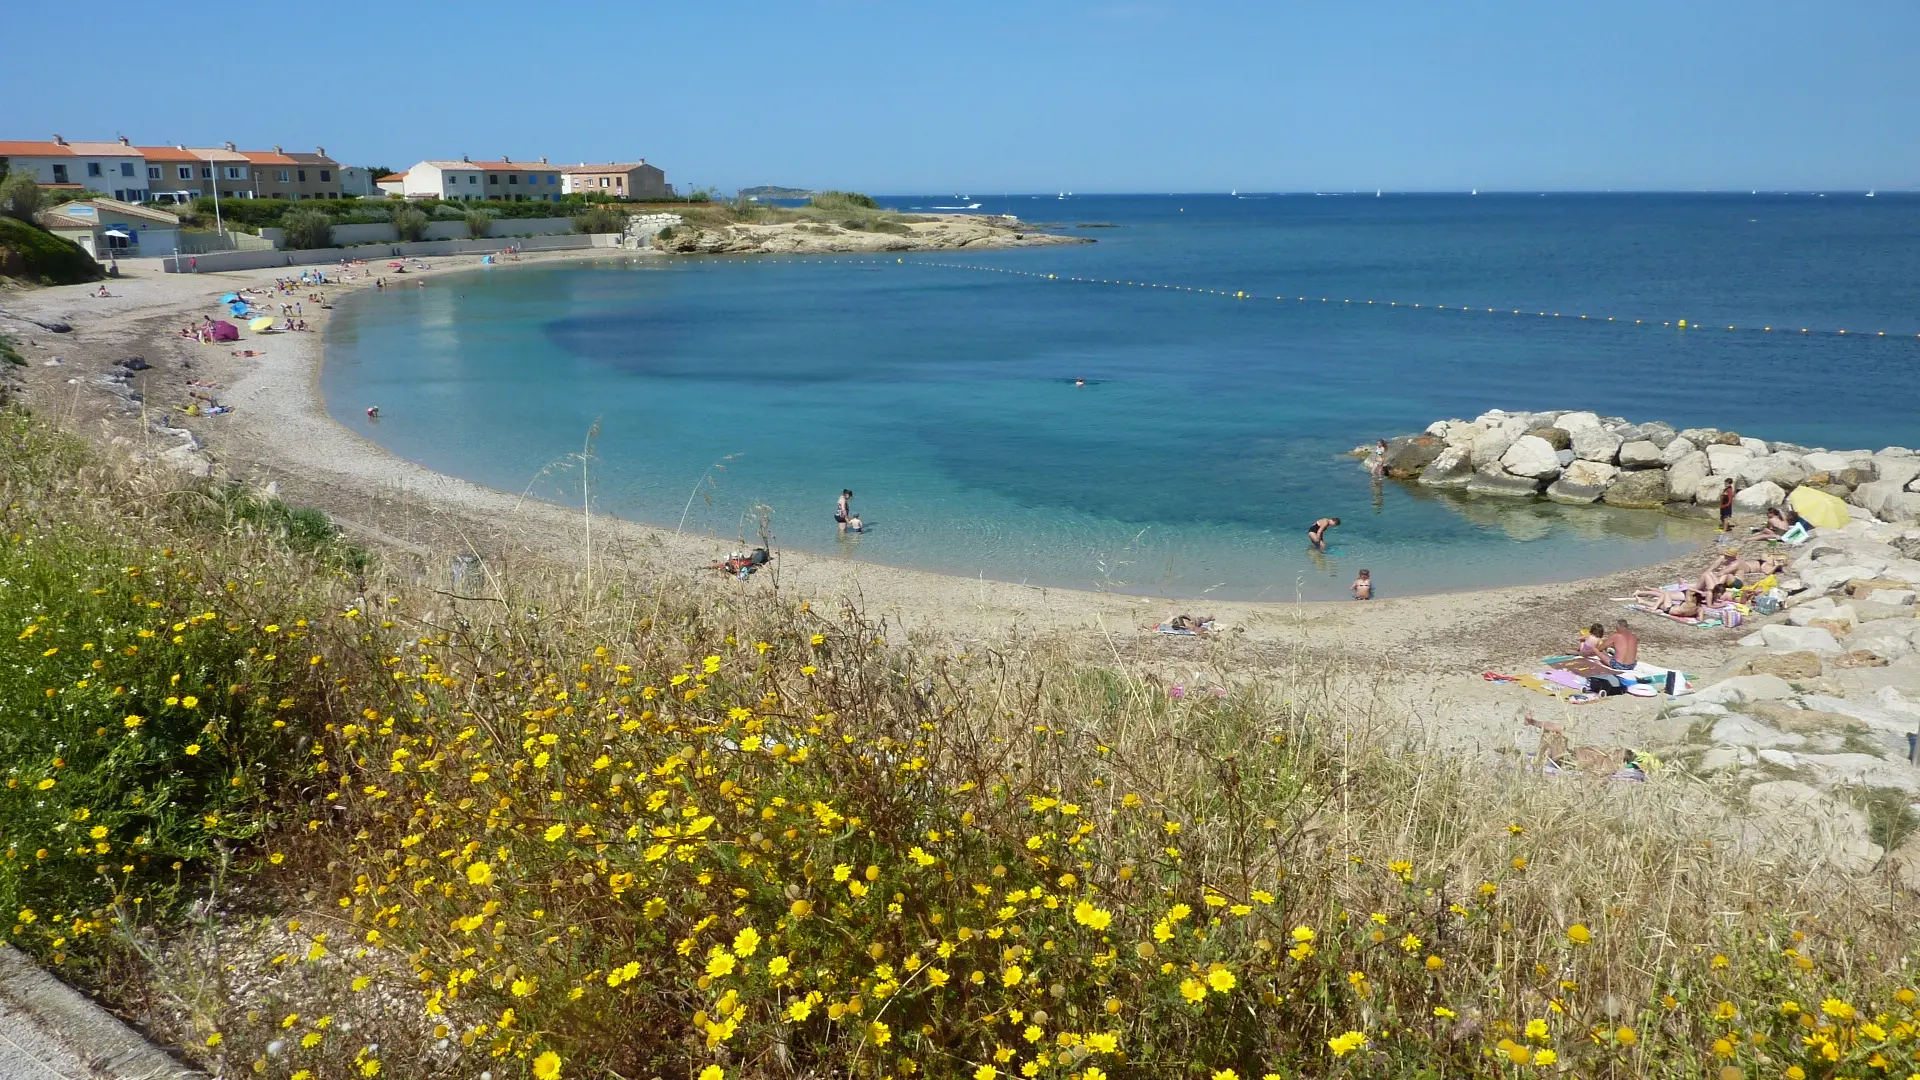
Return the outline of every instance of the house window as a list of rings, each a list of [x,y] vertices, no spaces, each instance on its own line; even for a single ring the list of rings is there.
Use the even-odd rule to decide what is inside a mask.
[[[226,177],[229,179],[242,179],[245,175],[245,171],[243,168],[230,166],[226,168]]]
[[[52,165],[54,183],[61,184],[69,182],[68,177],[67,166],[64,163]]]
[[[323,169],[318,172],[319,181],[324,183],[331,182],[331,171]]]
[[[476,184],[478,179],[476,175],[468,175],[466,178],[469,185]]]
[[[135,175],[133,163],[129,162],[120,162],[120,174],[124,177],[132,177]]]
[[[289,181],[289,174],[287,170],[282,169],[278,171],[277,178],[279,182],[285,183]]]
[[[509,178],[509,185],[518,185],[519,181],[519,174],[512,174]]]
[[[606,177],[599,177],[599,186],[604,187],[602,188],[609,186],[609,179]]]
[[[306,182],[306,173],[304,169],[297,170],[297,175],[298,181],[302,183]]]
[[[149,166],[147,170],[147,175],[149,180],[158,180],[162,178],[162,173],[160,167],[154,166]]]
[[[213,170],[211,166],[202,166],[200,170],[200,175],[201,179],[212,179],[214,175]]]
[[[182,180],[187,180],[192,179],[192,170],[190,166],[179,166],[177,169],[178,178]]]
[[[90,177],[98,177],[102,175],[102,171],[101,164],[97,162],[87,162],[87,175]]]
[[[499,179],[498,174],[490,174],[488,177],[488,181],[489,185],[498,185]]]

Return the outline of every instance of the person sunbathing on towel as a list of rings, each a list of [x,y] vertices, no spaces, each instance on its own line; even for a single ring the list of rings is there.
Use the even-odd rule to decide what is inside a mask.
[[[1155,624],[1146,624],[1145,628],[1150,629],[1177,631],[1189,631],[1196,634],[1205,634],[1214,628],[1215,619],[1211,616],[1194,616],[1186,614],[1173,614],[1163,622]]]

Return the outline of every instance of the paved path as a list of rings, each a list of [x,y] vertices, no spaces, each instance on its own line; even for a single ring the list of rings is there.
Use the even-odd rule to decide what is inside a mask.
[[[23,954],[8,946],[0,946],[0,1080],[204,1080],[203,1075],[185,1068],[94,1003],[39,968]]]

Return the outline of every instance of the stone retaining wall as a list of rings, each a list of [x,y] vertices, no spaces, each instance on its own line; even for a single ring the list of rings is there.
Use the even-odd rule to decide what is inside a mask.
[[[1795,487],[1807,485],[1837,496],[1887,522],[1920,521],[1920,455],[1904,447],[1837,451],[1762,440],[1712,428],[1677,429],[1663,422],[1635,423],[1590,412],[1510,412],[1495,409],[1472,420],[1439,420],[1423,433],[1390,440],[1387,458],[1388,475],[1431,486],[1460,488],[1479,494],[1545,498],[1569,504],[1603,503],[1622,507],[1685,511],[1696,505],[1716,509],[1726,480],[1735,481],[1737,511],[1756,514],[1781,503]]]

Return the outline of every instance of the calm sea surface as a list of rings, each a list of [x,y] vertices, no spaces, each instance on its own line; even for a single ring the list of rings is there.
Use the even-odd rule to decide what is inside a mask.
[[[1488,409],[1579,408],[1839,448],[1920,442],[1920,198],[1843,196],[982,196],[967,200],[1099,241],[1052,249],[872,257],[616,258],[603,263],[488,270],[343,301],[329,335],[323,383],[332,415],[400,456],[498,488],[578,503],[578,481],[563,469],[597,422],[595,494],[600,511],[727,538],[753,538],[766,514],[777,545],[991,578],[1172,596],[1281,599],[1341,596],[1357,567],[1370,567],[1383,595],[1570,579],[1659,559],[1702,543],[1698,528],[1654,514],[1445,495],[1397,483],[1375,484],[1342,453],[1357,444]],[[870,534],[839,539],[830,518],[839,489],[852,487]],[[1308,554],[1302,530],[1321,514],[1343,517],[1326,557]],[[1078,277],[1248,293],[1249,298],[1065,280]],[[938,196],[886,200],[901,209],[953,205]]]

